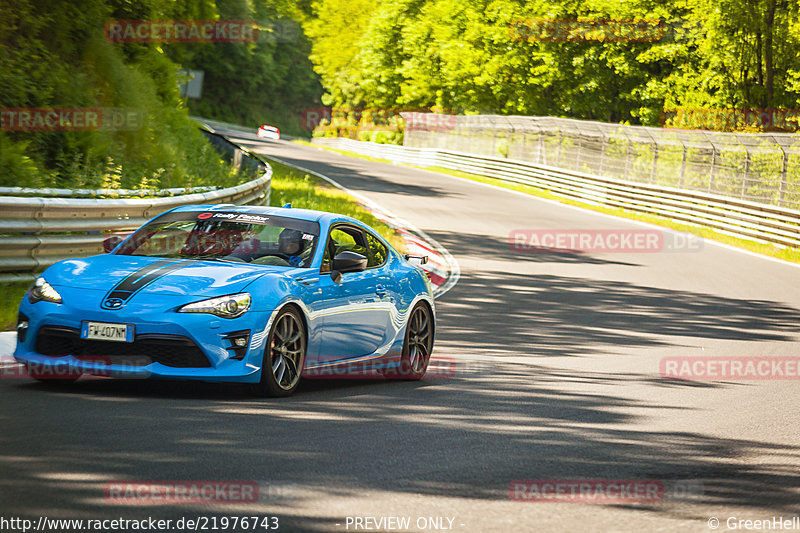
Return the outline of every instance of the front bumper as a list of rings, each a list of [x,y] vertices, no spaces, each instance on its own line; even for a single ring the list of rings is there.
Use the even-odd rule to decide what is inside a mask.
[[[251,311],[236,319],[222,319],[209,314],[177,313],[176,309],[186,303],[186,296],[166,296],[140,297],[138,302],[132,302],[122,309],[111,311],[99,309],[99,302],[105,293],[100,291],[75,290],[59,287],[65,303],[57,304],[42,301],[32,304],[24,297],[19,312],[27,318],[29,324],[23,341],[18,340],[14,355],[17,361],[46,374],[48,370],[63,372],[68,370],[95,375],[134,378],[190,379],[214,382],[256,383],[260,378],[263,349],[258,333],[266,328],[271,313]],[[134,325],[135,331],[134,343],[80,341],[79,332],[83,321],[107,322]],[[230,335],[249,332],[248,345],[235,351]],[[40,341],[55,331],[63,335],[63,344],[54,346]],[[182,352],[192,357],[181,357]]]

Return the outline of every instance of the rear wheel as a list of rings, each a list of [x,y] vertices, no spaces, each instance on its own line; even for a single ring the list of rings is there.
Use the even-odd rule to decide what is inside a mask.
[[[300,314],[294,307],[286,307],[278,314],[271,328],[264,353],[262,367],[261,380],[257,387],[260,393],[267,396],[278,397],[289,396],[295,391],[299,383],[306,353],[306,335],[304,323]]]
[[[418,380],[423,377],[427,369],[433,347],[434,334],[432,318],[430,310],[424,303],[418,303],[411,312],[407,326],[406,331],[401,362],[397,374],[398,379]]]

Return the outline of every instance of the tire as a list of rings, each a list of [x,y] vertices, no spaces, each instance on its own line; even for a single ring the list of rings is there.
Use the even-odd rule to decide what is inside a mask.
[[[407,324],[400,365],[396,372],[389,370],[385,376],[392,378],[413,381],[422,379],[427,370],[433,348],[434,336],[434,327],[430,309],[426,304],[420,302],[413,309],[409,316]]]
[[[263,396],[276,397],[283,397],[291,395],[296,389],[299,384],[306,353],[307,339],[304,322],[298,310],[291,306],[283,309],[276,318],[270,330],[263,356],[261,378],[256,391]]]

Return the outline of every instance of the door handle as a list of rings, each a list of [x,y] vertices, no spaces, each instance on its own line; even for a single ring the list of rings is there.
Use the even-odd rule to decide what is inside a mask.
[[[377,285],[375,289],[375,293],[380,296],[384,296],[387,292],[387,291],[381,284]]]

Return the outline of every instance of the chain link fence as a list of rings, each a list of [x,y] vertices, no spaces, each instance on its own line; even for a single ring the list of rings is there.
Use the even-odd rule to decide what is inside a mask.
[[[631,126],[561,118],[484,115],[439,115],[412,112],[401,114],[406,122],[404,147],[437,148],[524,161],[631,181],[713,193],[736,198],[800,210],[800,135],[777,133],[732,133]]]

